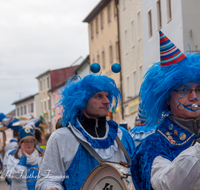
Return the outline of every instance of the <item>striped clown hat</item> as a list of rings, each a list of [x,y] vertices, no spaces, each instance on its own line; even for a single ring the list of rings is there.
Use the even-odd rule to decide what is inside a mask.
[[[176,47],[174,43],[173,43],[167,38],[163,32],[159,31],[160,35],[160,63],[161,67],[172,65],[177,63],[186,58],[185,54],[178,48]]]

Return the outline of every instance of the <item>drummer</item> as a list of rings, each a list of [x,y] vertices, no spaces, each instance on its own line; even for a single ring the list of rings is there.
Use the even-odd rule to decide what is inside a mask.
[[[140,97],[143,110],[146,115],[148,126],[150,128],[159,122],[161,123],[157,128],[156,132],[147,137],[136,149],[134,157],[131,164],[131,171],[132,177],[136,190],[163,190],[200,189],[200,146],[199,142],[200,118],[200,54],[185,55],[160,31],[160,43],[161,59],[160,63],[155,63],[147,72],[143,83],[140,90]],[[164,118],[163,115],[169,115],[170,115]]]
[[[115,108],[121,98],[121,94],[114,81],[115,80],[103,75],[90,74],[79,80],[72,79],[67,82],[65,87],[61,89],[62,96],[58,104],[63,107],[62,123],[63,127],[53,132],[48,142],[42,164],[40,170],[40,177],[37,182],[36,187],[37,190],[59,190],[63,189],[74,190],[80,189],[89,174],[98,164],[97,160],[87,152],[85,148],[75,139],[77,137],[88,144],[104,160],[119,162],[120,161],[128,162],[126,158],[115,139],[117,135],[131,158],[135,148],[133,140],[128,132],[124,129],[119,127],[118,124],[111,120],[106,122],[106,117],[114,99],[115,104]]]

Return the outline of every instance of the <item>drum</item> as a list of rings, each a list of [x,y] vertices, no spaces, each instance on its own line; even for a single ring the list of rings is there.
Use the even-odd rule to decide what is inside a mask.
[[[92,171],[88,176],[83,185],[81,188],[81,190],[135,190],[131,177],[130,173],[130,169],[123,166],[119,164],[112,164],[104,163],[102,164],[101,164],[92,170]]]

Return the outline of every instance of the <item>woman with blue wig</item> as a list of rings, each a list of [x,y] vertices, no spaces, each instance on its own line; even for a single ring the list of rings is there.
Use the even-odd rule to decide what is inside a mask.
[[[146,114],[147,126],[150,129],[159,123],[155,133],[150,135],[142,141],[142,142],[136,149],[131,165],[131,171],[132,177],[136,190],[142,189],[143,190],[169,190],[192,189],[200,189],[200,146],[199,141],[200,119],[200,54],[193,54],[185,55],[160,31],[160,63],[155,63],[147,72],[144,77],[144,82],[142,83],[139,95],[141,100],[142,111]],[[163,115],[168,115],[167,117],[163,117]]]
[[[118,136],[129,155],[132,158],[135,147],[133,140],[126,130],[118,127],[118,124],[111,120],[106,122],[106,117],[110,108],[114,103],[114,110],[121,99],[121,94],[113,79],[103,75],[90,74],[81,79],[74,78],[67,81],[66,85],[62,88],[60,93],[61,97],[58,103],[58,105],[62,106],[62,128],[57,129],[51,136],[48,142],[40,171],[40,177],[37,182],[36,189],[41,190],[58,190],[62,189],[75,190],[80,189],[87,177],[94,168],[99,165],[98,161],[88,152],[80,141],[80,140],[87,144],[92,149],[104,160],[118,162],[123,161],[127,162],[126,158],[115,139]]]

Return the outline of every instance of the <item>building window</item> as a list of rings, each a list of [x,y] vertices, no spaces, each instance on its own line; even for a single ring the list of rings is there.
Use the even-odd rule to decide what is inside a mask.
[[[152,29],[152,14],[150,9],[148,12],[148,30],[149,38],[151,38],[153,34]]]
[[[31,113],[35,112],[34,111],[34,105],[35,104],[31,103]]]
[[[40,80],[40,90],[42,91],[43,90],[42,85],[42,80]]]
[[[91,24],[91,39],[93,39],[94,32],[93,34],[94,31],[93,26],[93,21]]]
[[[48,101],[48,107],[49,109],[47,110],[51,110],[51,103],[49,98]]]
[[[29,105],[28,103],[28,113],[30,113],[31,107],[30,103]]]
[[[23,107],[21,107],[21,115],[23,115]]]
[[[134,97],[136,95],[136,91],[137,87],[136,89],[137,85],[137,80],[136,75],[136,71],[134,71],[133,74],[133,84],[134,84],[133,88],[134,92],[133,91]]]
[[[134,21],[131,21],[131,47],[133,48],[135,46],[134,35]]]
[[[47,88],[49,89],[50,88],[49,81],[49,76],[47,76]]]
[[[104,70],[105,68],[105,54],[103,50],[102,52],[102,64]]]
[[[130,96],[129,91],[130,93],[129,88],[130,88],[129,83],[129,77],[127,77],[127,98]]]
[[[140,84],[139,85],[143,84],[142,83],[143,73],[143,69],[142,64],[139,68],[140,80]]]
[[[45,91],[46,87],[45,82],[45,77],[43,80],[43,88]]]
[[[114,4],[114,15],[116,18],[117,14],[117,9],[115,3]]]
[[[104,25],[103,10],[100,15],[101,21],[101,31],[103,29]]]
[[[95,63],[95,59],[93,58],[92,62],[93,61],[92,63]]]
[[[20,116],[19,109],[18,107],[17,109],[17,116],[19,117]]]
[[[157,14],[157,28],[159,31],[162,27],[162,23],[161,14],[161,4],[160,0],[159,0],[156,2]]]
[[[97,62],[100,66],[100,58],[98,53],[97,58]]]
[[[41,110],[43,113],[44,108],[43,110],[43,102],[41,102]]]
[[[24,114],[27,114],[26,104],[24,107]]]
[[[96,17],[96,34],[98,34],[98,17]]]
[[[109,46],[109,52],[110,62],[112,65],[113,61],[113,52],[112,45]]]
[[[48,110],[46,108],[46,101],[44,101],[44,111]]]
[[[140,10],[137,14],[137,29],[138,37],[138,41],[141,40],[141,15]]]
[[[116,60],[119,60],[119,45],[118,41],[115,42],[116,50]]]
[[[125,53],[127,56],[128,52],[128,41],[127,34],[127,30],[125,30],[125,36],[124,34],[125,38]]]
[[[107,13],[108,19],[108,23],[110,23],[111,19],[111,4],[108,4],[107,11],[108,15]]]
[[[170,22],[172,19],[171,4],[171,0],[166,0],[166,7],[167,11],[166,9],[167,15],[167,22]]]

